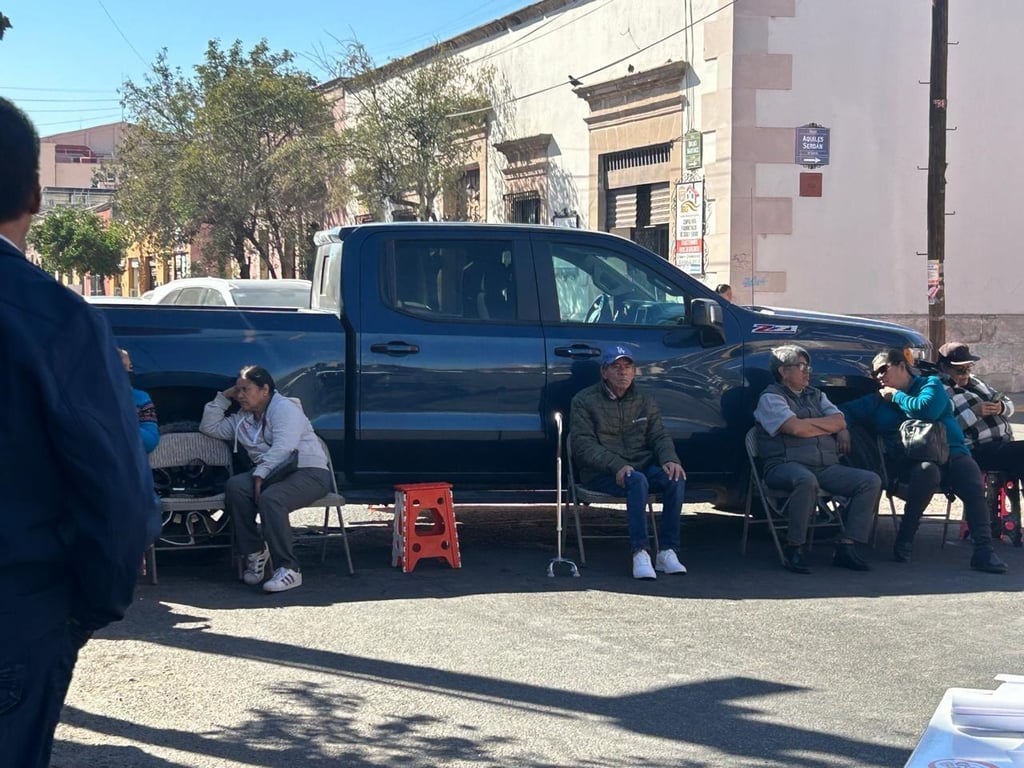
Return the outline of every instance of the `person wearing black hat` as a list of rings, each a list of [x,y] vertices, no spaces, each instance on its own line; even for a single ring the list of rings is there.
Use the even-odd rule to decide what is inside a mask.
[[[1024,442],[1015,441],[1009,419],[1014,414],[1014,403],[973,374],[974,365],[980,358],[972,354],[968,345],[961,342],[950,342],[940,347],[937,363],[967,445],[982,470],[1003,472],[1024,483]]]
[[[971,569],[996,574],[1006,573],[1008,566],[994,553],[988,511],[979,467],[970,454],[946,390],[938,376],[919,374],[905,350],[893,348],[878,353],[873,357],[871,370],[880,387],[878,391],[839,405],[849,423],[861,425],[882,438],[889,475],[906,487],[903,518],[892,550],[896,562],[909,562],[912,554],[913,540],[926,507],[945,482],[963,502],[965,518],[971,531],[974,547],[970,563]],[[907,460],[899,439],[900,425],[909,418],[943,423],[950,451],[946,464]],[[850,451],[850,441],[848,434],[839,436],[840,452]]]
[[[632,353],[623,346],[614,346],[604,351],[601,360],[601,381],[579,392],[572,400],[570,420],[574,463],[579,467],[582,484],[591,490],[626,498],[629,535],[633,553],[633,577],[639,579],[655,579],[657,570],[668,574],[684,574],[687,569],[679,562],[676,550],[680,544],[680,520],[686,476],[671,438],[665,430],[657,404],[649,394],[637,390],[634,384],[636,370]],[[645,509],[650,490],[662,493],[662,511],[659,529],[660,547],[653,566],[649,552]]]

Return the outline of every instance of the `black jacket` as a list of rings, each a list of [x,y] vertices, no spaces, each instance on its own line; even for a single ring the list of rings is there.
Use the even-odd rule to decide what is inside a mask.
[[[4,402],[0,412],[0,588],[0,621],[8,629],[0,634],[0,648],[27,643],[73,619],[89,631],[121,618],[131,602],[143,552],[160,528],[151,475],[141,441],[129,383],[105,319],[82,299],[30,263],[6,241],[0,239],[0,389]]]

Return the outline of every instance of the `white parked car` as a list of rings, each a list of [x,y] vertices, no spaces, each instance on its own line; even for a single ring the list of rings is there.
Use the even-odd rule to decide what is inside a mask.
[[[174,280],[154,289],[151,302],[157,304],[172,304],[180,306],[224,306],[309,308],[311,299],[311,281],[298,279],[228,279],[204,277]]]

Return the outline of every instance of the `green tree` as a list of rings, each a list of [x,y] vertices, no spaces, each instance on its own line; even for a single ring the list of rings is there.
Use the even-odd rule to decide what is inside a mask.
[[[224,51],[216,40],[209,42],[204,63],[196,66],[192,79],[167,66],[165,53],[160,55],[143,85],[126,82],[124,101],[131,127],[119,152],[120,174],[118,202],[135,235],[162,253],[199,236],[217,256],[234,259],[243,277],[249,277],[248,253],[256,253],[276,277],[271,255],[278,254],[284,276],[295,276],[298,252],[306,250],[306,233],[311,222],[323,220],[325,211],[339,206],[339,189],[329,181],[340,176],[342,157],[331,106],[317,90],[311,76],[293,68],[290,52],[272,53],[264,40],[246,54],[238,41]]]
[[[74,208],[57,208],[32,225],[28,235],[28,242],[40,255],[43,269],[54,274],[65,274],[114,276],[122,274],[122,265],[130,239],[128,233],[116,223],[108,222],[93,212]]]
[[[351,161],[350,182],[365,205],[376,213],[387,213],[395,204],[415,207],[419,220],[436,218],[434,207],[438,196],[456,182],[474,155],[473,136],[482,129],[491,100],[492,76],[490,69],[472,70],[465,58],[436,48],[423,65],[404,59],[379,68],[362,45],[353,41],[346,46],[339,68],[344,79],[350,123],[341,131],[346,154]]]
[[[12,28],[12,25],[9,18],[0,11],[0,40],[2,40],[6,30]]]

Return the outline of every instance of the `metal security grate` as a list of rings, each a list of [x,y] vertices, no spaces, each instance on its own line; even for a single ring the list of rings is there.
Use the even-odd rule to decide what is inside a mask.
[[[506,223],[519,223],[536,224],[540,223],[540,215],[541,201],[539,193],[535,191],[512,193],[504,195]]]
[[[639,167],[668,163],[670,159],[671,144],[663,144],[626,150],[609,154],[604,156],[605,171],[607,172]]]

